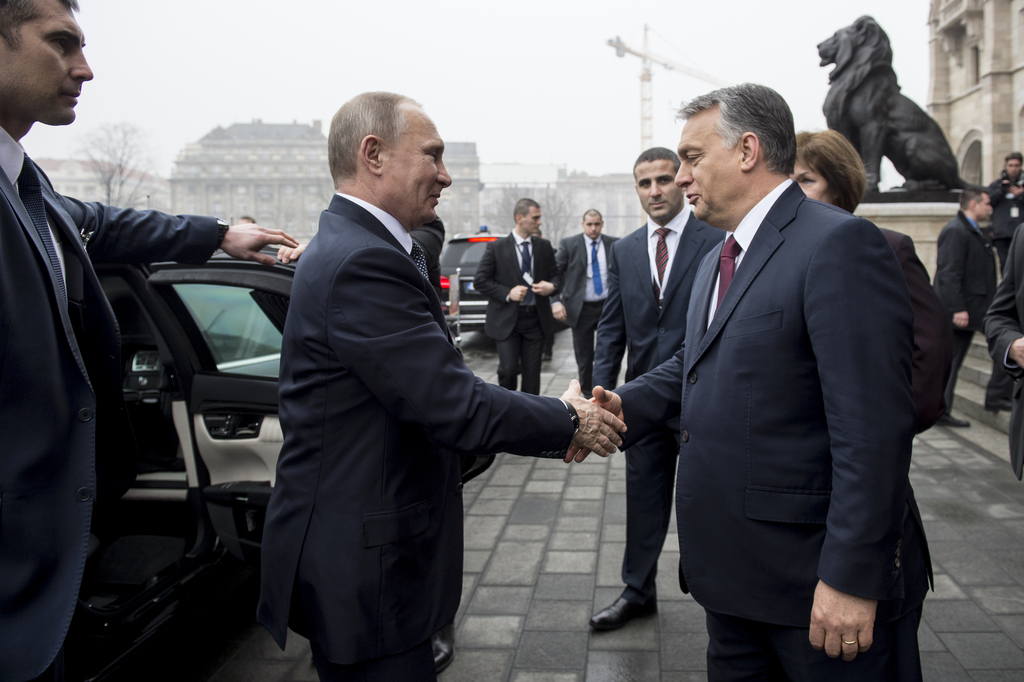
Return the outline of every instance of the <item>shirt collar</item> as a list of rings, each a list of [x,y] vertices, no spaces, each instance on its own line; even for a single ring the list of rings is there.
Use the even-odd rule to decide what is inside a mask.
[[[964,216],[972,227],[976,230],[979,230],[978,223],[973,219],[965,213],[964,212]]]
[[[398,220],[378,207],[354,196],[338,192],[338,195],[356,204],[365,209],[381,222],[384,226],[395,238],[407,253],[411,254],[412,248],[412,238]]]
[[[19,142],[16,141],[0,126],[0,168],[8,178],[13,186],[17,186],[17,181],[20,175],[24,161],[25,153]]]
[[[531,237],[526,237],[525,239],[519,236],[518,233],[513,230],[512,234],[514,239],[517,246],[521,246],[524,242],[529,244],[531,241]]]
[[[733,233],[734,238],[745,253],[747,251],[759,227],[778,199],[793,182],[787,178],[755,205],[741,221]]]
[[[648,222],[648,235],[649,239],[655,235],[655,231],[663,227],[667,228],[671,231],[681,233],[687,224],[691,212],[691,208],[688,203],[685,203],[683,208],[668,224],[661,226],[649,219]]]

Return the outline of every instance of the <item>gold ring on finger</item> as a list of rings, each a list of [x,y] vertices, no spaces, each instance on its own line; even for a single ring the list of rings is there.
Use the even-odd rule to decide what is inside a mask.
[[[853,645],[858,643],[858,641],[856,640],[850,641],[842,640],[843,644],[848,645]]]

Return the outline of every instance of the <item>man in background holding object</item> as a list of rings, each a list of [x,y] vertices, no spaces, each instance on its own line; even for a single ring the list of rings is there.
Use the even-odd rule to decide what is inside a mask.
[[[1000,270],[1005,270],[1009,246],[1017,226],[1024,221],[1024,174],[1022,174],[1022,160],[1024,156],[1019,152],[1012,152],[1005,157],[1005,165],[1000,177],[989,185],[988,192],[992,208],[993,243],[999,258]]]

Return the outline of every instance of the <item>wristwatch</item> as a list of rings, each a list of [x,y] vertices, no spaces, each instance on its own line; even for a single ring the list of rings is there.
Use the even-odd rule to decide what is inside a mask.
[[[230,226],[227,222],[222,219],[217,219],[218,231],[218,239],[217,243],[216,248],[221,248],[221,245],[228,231]]]
[[[579,431],[580,425],[580,420],[577,412],[573,405],[564,399],[560,399],[566,407],[570,415],[572,422],[574,430],[574,434]]]

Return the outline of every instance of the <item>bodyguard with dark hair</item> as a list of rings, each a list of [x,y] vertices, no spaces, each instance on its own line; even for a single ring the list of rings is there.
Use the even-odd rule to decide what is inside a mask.
[[[668,148],[656,147],[643,151],[634,164],[635,188],[643,210],[650,217],[647,224],[617,242],[610,250],[608,269],[608,297],[598,326],[594,384],[610,389],[615,387],[623,354],[629,349],[625,379],[630,381],[671,358],[684,342],[691,287],[702,257],[724,239],[724,234],[697,219],[686,204],[682,189],[674,181],[680,164],[678,156]],[[657,606],[656,578],[658,562],[670,521],[678,446],[679,424],[673,420],[632,444],[626,455],[626,544],[621,573],[624,589],[619,598],[591,618],[591,628],[608,631],[625,625],[629,620],[653,612]]]
[[[1016,227],[1024,221],[1024,173],[1022,173],[1022,160],[1024,156],[1019,152],[1012,152],[1005,157],[1005,165],[1000,177],[988,186],[988,193],[992,207],[992,215],[993,243],[999,258],[1001,270],[1005,268],[1010,243]]]
[[[93,503],[117,500],[135,478],[136,455],[122,395],[120,343],[116,320],[91,263],[95,262],[147,262],[167,260],[202,264],[218,246],[235,257],[275,262],[258,251],[270,243],[297,245],[287,234],[254,226],[230,227],[211,218],[123,210],[60,196],[18,143],[36,122],[62,126],[72,123],[82,84],[94,77],[82,51],[83,35],[72,13],[79,7],[74,0],[0,0],[0,219],[0,428],[4,441],[0,462],[0,680],[63,680],[63,643],[76,603],[85,563]]]
[[[921,680],[917,633],[927,583],[928,563],[923,530],[908,475],[916,418],[911,382],[913,315],[907,287],[892,249],[874,225],[837,208],[808,199],[790,179],[796,151],[792,114],[783,98],[765,86],[746,84],[715,91],[688,103],[679,113],[686,121],[677,150],[683,163],[677,176],[697,217],[732,234],[704,258],[693,285],[684,347],[668,362],[609,394],[595,387],[595,401],[628,417],[627,447],[674,416],[682,425],[676,499],[680,552],[679,583],[707,610],[709,680]]]

